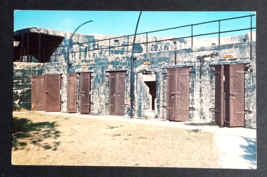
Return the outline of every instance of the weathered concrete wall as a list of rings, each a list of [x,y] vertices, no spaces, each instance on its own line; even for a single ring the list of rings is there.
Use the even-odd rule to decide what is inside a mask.
[[[212,45],[212,40],[216,41],[217,38],[206,40],[203,39],[194,41],[196,46],[198,41],[200,45],[209,45],[205,47],[200,47],[188,48],[190,43],[189,38],[179,41],[180,48],[175,51],[172,44],[163,43],[154,44],[149,45],[148,53],[143,45],[144,53],[135,53],[134,70],[134,117],[141,118],[149,118],[148,114],[150,109],[149,103],[150,97],[148,86],[144,83],[143,76],[143,71],[148,71],[156,74],[156,106],[155,117],[166,121],[166,108],[167,104],[166,93],[167,82],[166,81],[167,68],[174,67],[191,67],[190,72],[190,95],[189,100],[190,110],[189,112],[190,120],[196,122],[209,122],[214,120],[214,113],[211,108],[214,108],[215,85],[214,78],[214,68],[212,65],[247,63],[251,65],[250,70],[246,72],[245,77],[246,88],[245,103],[246,110],[251,110],[253,114],[246,114],[246,126],[256,128],[256,51],[255,53],[256,46],[255,42],[245,42],[249,37],[247,34],[236,37],[222,38],[221,43],[239,42],[235,44],[217,45]],[[127,118],[130,114],[130,76],[131,68],[130,53],[122,55],[116,55],[114,51],[110,56],[108,50],[104,50],[89,52],[85,51],[97,47],[92,44],[85,44],[74,45],[70,52],[82,51],[78,53],[70,53],[70,60],[72,64],[70,68],[70,73],[90,72],[92,77],[91,82],[91,114],[100,115],[109,115],[109,73],[113,71],[123,71],[126,73],[125,88],[125,115]],[[67,112],[67,67],[66,62],[68,55],[64,54],[59,57],[51,57],[50,62],[44,65],[43,72],[32,75],[49,74],[62,74],[61,97],[61,112]],[[88,42],[93,40],[97,36],[76,34],[73,39],[73,42]],[[200,62],[199,57],[213,53],[218,53],[218,56],[210,57],[206,57],[201,71],[202,75],[200,80]],[[80,80],[78,74],[78,84],[77,93],[78,113],[80,109],[80,97],[79,93],[80,89]],[[66,37],[62,45],[68,44],[68,40],[70,33],[67,32],[60,34]],[[62,48],[58,48],[56,52],[63,53],[67,53],[67,46]],[[231,59],[224,59],[223,54],[231,54],[235,57]],[[250,45],[252,45],[252,54],[253,58],[250,61]],[[100,42],[99,46],[105,46],[109,43]],[[145,60],[151,62],[151,65],[144,65]],[[145,38],[139,37],[137,41],[142,42]],[[124,43],[129,40],[126,38],[118,43]],[[175,54],[177,63],[174,64]],[[100,40],[103,36],[99,35]]]
[[[58,31],[54,30],[35,27],[30,28],[30,32],[41,32],[46,34],[57,35],[65,37],[61,45],[63,47],[58,47],[55,52],[55,54],[61,54],[59,55],[53,56],[50,58],[50,62],[61,62],[65,59],[67,59],[67,55],[68,47],[70,50],[70,54],[69,58],[70,62],[74,61],[79,58],[81,60],[85,59],[88,60],[93,60],[98,57],[108,57],[114,55],[126,55],[131,53],[132,46],[123,46],[119,48],[115,46],[124,45],[131,45],[133,40],[133,36],[125,36],[121,38],[102,41],[98,41],[100,40],[117,37],[121,37],[122,36],[108,35],[84,35],[76,33],[73,37],[71,43],[70,40],[71,32],[62,31]],[[167,39],[171,40],[146,44],[140,44],[142,48],[142,53],[158,52],[161,51],[172,50],[175,48],[180,49],[191,48],[191,38],[189,38],[174,40],[178,43],[174,44],[172,39],[180,36],[148,36],[148,41],[155,41]],[[226,37],[220,37],[220,44],[222,45],[246,42],[250,41],[250,32],[242,35]],[[193,38],[193,48],[198,48],[202,47],[218,45],[218,38]],[[146,35],[140,35],[136,37],[136,43],[142,43],[146,42]],[[254,31],[252,34],[252,39],[255,43],[256,39],[256,34]],[[75,44],[69,47],[69,43]],[[90,51],[94,49],[102,49],[100,50]],[[107,48],[110,46],[110,49]]]
[[[13,109],[17,110],[20,109],[26,109],[30,110],[31,108],[31,77],[34,75],[42,75],[43,73],[43,64],[37,63],[28,63],[14,62],[13,65]]]
[[[130,86],[129,88],[130,82],[129,75],[130,61],[129,57],[126,56],[122,57],[108,57],[96,58],[93,60],[75,60],[72,65],[70,69],[70,73],[76,73],[78,74],[82,72],[88,72],[92,73],[91,76],[91,97],[92,103],[91,110],[91,114],[102,115],[100,114],[105,114],[105,115],[109,114],[109,72],[117,70],[126,72],[126,76],[125,99],[125,104],[128,104],[125,108],[125,114],[129,113],[129,98]],[[80,99],[79,91],[78,94],[78,111],[80,107],[79,105]],[[78,84],[80,81],[78,77]],[[78,86],[78,92],[79,90],[79,84]]]
[[[256,128],[256,118],[257,114],[256,103],[256,44],[253,44],[252,49],[252,59],[250,63],[250,70],[249,68],[246,75],[245,73],[245,110],[250,110],[253,112],[250,114],[245,114],[245,123],[246,127],[252,128]]]
[[[250,104],[252,100],[255,100],[255,53],[255,43],[252,43],[253,47],[253,52],[254,60],[250,60],[250,43],[243,43],[239,44],[233,44],[221,46],[214,46],[190,49],[176,50],[177,65],[174,65],[174,50],[170,51],[155,52],[143,54],[136,54],[137,60],[135,60],[135,99],[134,112],[135,117],[146,117],[143,111],[148,109],[149,102],[148,104],[149,97],[148,88],[142,80],[142,71],[151,71],[157,74],[157,92],[156,105],[158,112],[155,117],[166,119],[166,75],[168,67],[180,67],[191,66],[190,75],[190,120],[197,122],[209,122],[214,120],[214,112],[211,111],[214,106],[214,69],[211,65],[245,63],[251,63],[251,67],[254,71],[250,74],[246,74],[246,89],[248,94],[246,94],[246,109],[252,110],[253,114],[246,114],[246,126],[255,127],[255,114],[256,108]],[[108,96],[109,90],[108,71],[117,70],[124,70],[127,74],[126,80],[125,103],[128,104],[125,109],[125,113],[129,113],[129,83],[130,63],[129,56],[126,55],[118,57],[113,56],[109,57],[96,58],[93,60],[76,60],[71,68],[71,72],[79,73],[82,72],[90,72],[94,73],[92,79],[92,114],[108,114],[108,104],[109,100]],[[210,54],[217,52],[219,55],[212,58],[206,58],[202,70],[202,77],[200,80],[200,62],[197,57]],[[232,54],[237,58],[229,59],[224,59],[223,54]],[[152,65],[143,65],[143,61],[150,61]],[[203,93],[200,96],[200,87]]]
[[[182,39],[174,40],[178,43],[175,46],[172,40],[152,43],[149,43],[148,46],[145,44],[141,44],[141,45],[143,49],[143,53],[150,52],[170,50],[175,48],[176,47],[178,49],[191,48],[191,38],[184,38],[186,39]],[[225,37],[221,37],[220,40],[220,44],[222,45],[238,43],[246,42],[250,41],[251,37],[250,36],[250,32],[245,34],[241,35]],[[214,38],[193,38],[193,48],[205,47],[207,46],[218,45],[218,38],[216,37]],[[115,39],[111,39],[110,42],[110,46],[115,46],[119,45],[128,44],[126,43],[132,44],[133,38],[133,36],[127,37],[129,36],[124,36],[126,37]],[[180,36],[150,36],[154,34],[153,33],[148,35],[148,41],[155,41],[167,39],[171,39],[179,37]],[[110,35],[94,35],[94,39],[96,40],[100,40],[117,37],[121,37],[120,36]],[[137,36],[136,37],[136,43],[145,43],[146,41],[146,36],[144,35],[139,35]],[[108,47],[109,43],[108,39],[107,41],[100,41],[95,44],[99,45],[97,46]],[[252,41],[256,42],[256,34],[254,31],[252,34]],[[119,49],[126,52],[122,54],[127,54],[127,47],[123,47]],[[128,52],[130,53],[132,48],[128,45]],[[118,42],[114,41],[118,40]]]
[[[256,95],[256,70],[255,61],[256,57],[255,53],[256,45],[255,43],[241,43],[237,44],[231,44],[220,46],[203,47],[199,48],[178,50],[176,51],[177,65],[174,64],[174,57],[175,51],[167,51],[143,54],[136,55],[137,59],[135,62],[136,72],[151,71],[158,73],[157,78],[157,83],[161,85],[159,95],[159,99],[157,103],[159,108],[159,117],[162,119],[166,119],[166,107],[167,103],[166,94],[167,90],[166,89],[167,83],[166,78],[167,68],[172,67],[180,67],[191,66],[190,75],[190,120],[197,122],[209,122],[214,120],[214,112],[211,111],[215,104],[214,98],[215,92],[214,69],[211,65],[246,63],[250,63],[252,72],[248,71],[245,76],[246,80],[246,95],[245,99],[246,103],[246,110],[251,110],[253,114],[246,114],[246,126],[255,128],[256,124],[256,109],[255,105]],[[218,52],[218,56],[206,58],[202,70],[202,76],[200,80],[200,61],[197,57],[211,54]],[[233,54],[235,58],[229,59],[224,59],[223,54]],[[253,56],[252,60],[250,60],[250,45],[252,45]],[[143,61],[150,61],[152,65],[143,65]],[[202,92],[200,95],[200,88]]]
[[[142,73],[138,73],[137,76],[137,82],[136,80],[137,86],[136,84],[137,94],[138,92],[136,99],[137,111],[138,109],[136,117],[142,117],[146,118],[149,117],[149,112],[147,111],[151,110],[150,105],[151,100],[150,101],[151,97],[149,93],[149,88],[145,83],[143,78],[143,74]]]
[[[67,64],[64,62],[50,62],[45,64],[44,67],[43,75],[48,74],[60,74],[61,76],[61,88],[60,92],[61,96],[61,112],[67,112]]]

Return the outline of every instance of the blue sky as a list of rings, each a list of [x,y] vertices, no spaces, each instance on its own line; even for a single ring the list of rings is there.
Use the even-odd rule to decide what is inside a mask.
[[[83,34],[95,34],[118,35],[123,35],[134,34],[135,28],[139,13],[139,11],[58,11],[36,10],[14,10],[14,31],[29,27],[41,27],[64,31],[73,31],[81,24],[88,20],[92,20],[94,21],[83,26],[76,32]],[[139,23],[138,32],[143,32],[190,24],[233,17],[255,14],[253,11],[223,11],[219,12],[209,11],[196,12],[192,11],[185,12],[179,11],[143,11]],[[250,19],[248,18],[221,22],[221,31],[235,29],[250,27]],[[190,35],[191,31],[190,27],[185,28],[156,33],[152,33],[151,36],[174,36],[181,37]],[[219,31],[218,30],[218,23],[213,23],[194,27],[194,34],[199,34]],[[249,31],[242,31],[233,33],[223,34],[220,36],[228,36],[247,33]],[[253,27],[256,27],[256,17],[253,17]],[[212,36],[204,36],[207,37],[214,37]]]

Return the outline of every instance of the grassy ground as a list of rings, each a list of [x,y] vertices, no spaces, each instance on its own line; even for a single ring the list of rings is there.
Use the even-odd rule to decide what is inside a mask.
[[[166,167],[192,167],[217,168],[219,150],[216,146],[212,133],[191,130],[187,130],[180,128],[165,127],[124,122],[102,120],[68,116],[42,114],[35,112],[17,112],[13,114],[12,145],[12,164],[23,165],[78,165],[101,166],[143,166]]]

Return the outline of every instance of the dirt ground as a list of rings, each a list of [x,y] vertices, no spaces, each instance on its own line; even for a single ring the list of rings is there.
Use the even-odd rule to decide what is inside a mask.
[[[181,128],[167,127],[115,121],[92,119],[82,117],[78,117],[46,114],[35,112],[13,112],[12,145],[12,165],[72,165],[95,166],[141,166],[164,167],[219,168],[218,163],[218,155],[220,151],[217,147],[212,133],[195,130],[188,130]]]

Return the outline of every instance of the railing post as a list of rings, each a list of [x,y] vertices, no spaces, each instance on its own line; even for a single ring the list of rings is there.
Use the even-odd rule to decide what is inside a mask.
[[[191,48],[193,48],[193,25],[191,25]]]
[[[128,55],[128,51],[129,41],[129,34],[127,37],[127,53]]]
[[[79,59],[81,59],[81,50],[80,45],[78,45],[79,47]]]
[[[148,33],[146,31],[146,52],[148,52]]]
[[[250,40],[252,43],[252,14],[250,17],[250,37],[251,35]]]
[[[220,45],[220,20],[217,22],[219,22],[218,31],[218,45]]]
[[[252,14],[250,17],[250,40],[252,43]],[[250,44],[250,60],[252,60],[252,44]]]
[[[109,57],[110,55],[110,38],[109,40]]]

